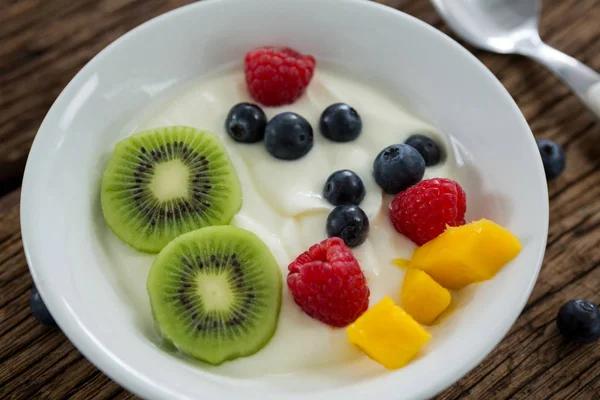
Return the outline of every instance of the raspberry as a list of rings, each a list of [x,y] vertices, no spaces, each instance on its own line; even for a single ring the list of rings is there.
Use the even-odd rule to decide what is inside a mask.
[[[422,181],[406,190],[397,194],[390,206],[390,218],[396,230],[410,239],[419,246],[435,238],[443,232],[447,226],[458,226],[466,224],[464,217],[466,210],[466,197],[465,193],[459,184],[453,180],[442,178],[436,178]]]
[[[267,106],[278,106],[292,103],[300,97],[312,79],[316,63],[314,57],[307,55],[303,55],[289,48],[282,48],[262,47],[247,53],[244,61],[246,82],[251,96],[257,101]]]
[[[351,251],[340,238],[330,238],[312,246],[288,266],[289,272],[287,279],[287,283],[296,303],[310,316],[329,325],[337,327],[343,327],[353,322],[368,309],[370,292],[364,275],[358,262]]]

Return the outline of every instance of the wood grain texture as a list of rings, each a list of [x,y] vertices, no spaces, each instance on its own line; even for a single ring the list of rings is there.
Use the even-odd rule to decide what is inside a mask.
[[[65,85],[86,62],[114,39],[152,17],[189,2],[185,0],[5,0],[0,3],[0,110],[0,193],[5,194],[0,200],[0,399],[135,399],[86,360],[59,331],[40,326],[29,314],[28,299],[31,282],[22,248],[19,223],[19,185],[28,150],[44,115]],[[496,55],[469,48],[502,82],[519,105],[537,137],[551,138],[564,146],[569,161],[565,173],[550,185],[551,221],[547,252],[542,272],[524,311],[500,345],[474,370],[439,396],[439,400],[464,399],[553,399],[600,400],[600,345],[578,346],[562,342],[553,321],[559,307],[566,299],[581,297],[600,302],[600,127],[561,83],[543,68],[522,57]],[[600,71],[600,3],[596,0],[545,0],[540,35],[551,44]],[[379,0],[385,4],[398,8],[449,34],[448,29],[426,0]]]

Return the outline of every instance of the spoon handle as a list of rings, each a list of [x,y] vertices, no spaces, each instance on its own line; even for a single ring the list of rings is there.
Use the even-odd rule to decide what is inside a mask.
[[[532,45],[520,49],[519,53],[534,59],[544,65],[549,69],[559,78],[570,87],[573,91],[596,117],[600,119],[600,74],[599,74],[584,64],[560,51],[540,41]]]

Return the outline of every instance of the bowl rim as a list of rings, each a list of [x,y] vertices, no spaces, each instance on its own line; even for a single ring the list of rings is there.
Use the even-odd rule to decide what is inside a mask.
[[[41,282],[31,261],[32,257],[29,245],[35,233],[35,226],[27,219],[26,212],[21,212],[20,217],[22,239],[25,256],[34,282],[63,332],[78,350],[101,371],[124,388],[144,398],[173,398],[173,392],[167,388],[154,385],[146,376],[123,362],[107,348],[97,341],[92,332],[86,330],[79,322],[77,317],[59,295],[48,288]],[[196,8],[220,7],[245,0],[206,0],[185,5],[155,17],[139,25],[113,41],[86,63],[61,92],[50,108],[38,130],[28,157],[23,178],[21,197],[21,211],[26,210],[30,205],[30,199],[35,196],[35,177],[33,160],[41,150],[40,138],[47,129],[49,115],[59,112],[63,100],[81,85],[83,77],[91,70],[117,46],[126,41],[131,40],[153,25],[168,19],[175,18]],[[490,336],[484,351],[475,354],[459,368],[455,368],[447,377],[446,381],[422,391],[423,395],[434,396],[452,385],[474,368],[495,348],[514,324],[530,296],[540,271],[546,247],[549,221],[549,202],[547,198],[547,186],[545,178],[542,185],[546,194],[546,201],[539,206],[545,216],[544,237],[540,240],[541,245],[536,258],[536,267],[525,292],[520,294],[519,307],[504,319],[505,324]],[[306,6],[315,5],[325,1],[332,3],[353,3],[358,7],[394,14],[400,23],[413,24],[449,46],[463,57],[471,60],[473,67],[483,71],[498,89],[498,95],[503,97],[512,105],[515,116],[526,131],[531,131],[521,111],[506,89],[489,69],[475,56],[448,35],[419,19],[396,9],[375,2],[360,0],[305,0]],[[536,146],[531,133],[530,144]],[[538,169],[542,165],[540,159]]]

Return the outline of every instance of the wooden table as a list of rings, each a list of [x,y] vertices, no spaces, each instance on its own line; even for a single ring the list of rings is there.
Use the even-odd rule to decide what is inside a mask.
[[[30,316],[28,302],[31,280],[22,249],[19,221],[19,186],[29,148],[42,119],[57,96],[78,70],[105,46],[129,30],[152,17],[189,2],[184,0],[1,0],[0,8],[0,399],[128,399],[134,397],[102,374],[77,351],[60,331],[42,327]],[[600,343],[585,348],[564,343],[556,329],[554,319],[560,305],[568,299],[582,297],[598,303],[600,298],[600,125],[589,116],[575,97],[547,71],[522,57],[494,55],[474,50],[476,54],[506,86],[522,110],[536,136],[555,140],[565,148],[568,159],[567,172],[550,185],[551,215],[549,239],[545,262],[537,284],[522,315],[500,345],[472,372],[442,394],[438,399],[600,399]],[[540,34],[548,43],[576,57],[596,70],[600,69],[600,2],[596,0],[545,0]],[[448,33],[447,29],[426,0],[379,0],[384,3],[409,13]]]

